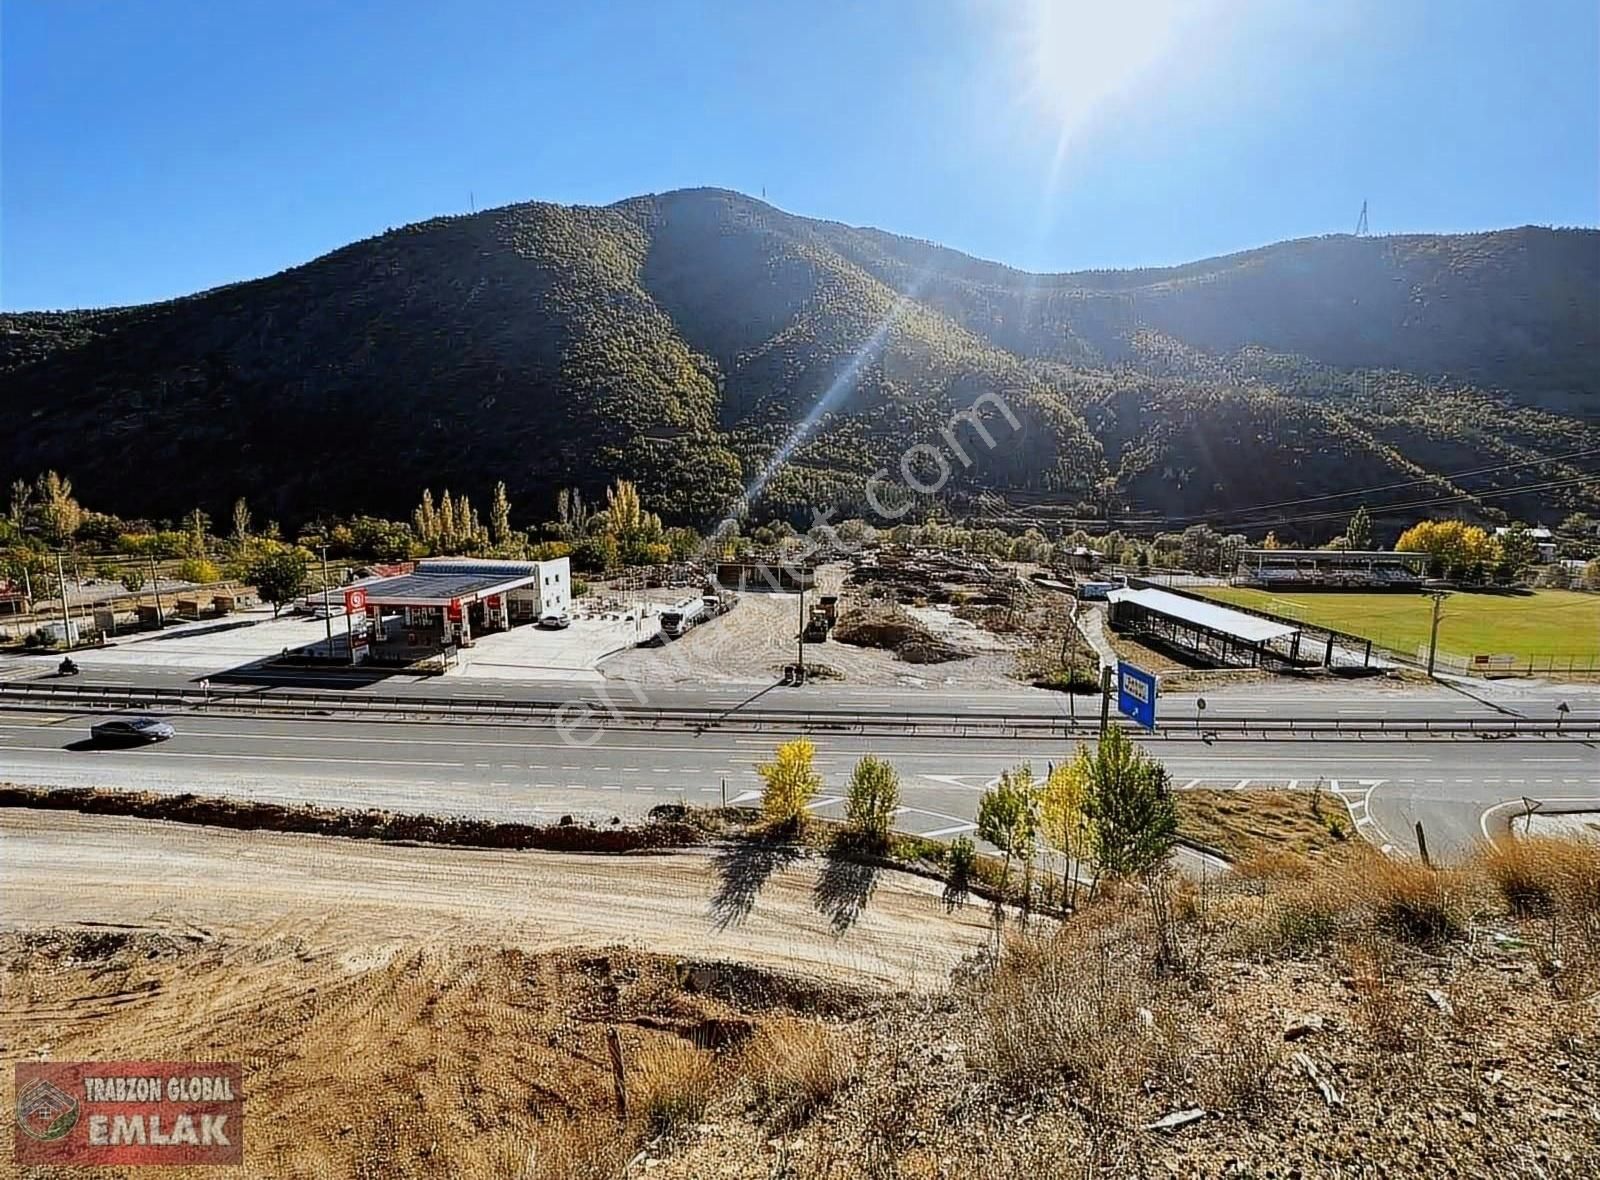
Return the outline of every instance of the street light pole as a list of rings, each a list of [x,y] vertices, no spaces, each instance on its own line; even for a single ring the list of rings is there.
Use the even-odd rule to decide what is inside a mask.
[[[327,558],[327,544],[322,544],[321,549],[321,567],[327,655],[331,659],[333,652],[332,643],[331,610],[329,599],[329,592]]]

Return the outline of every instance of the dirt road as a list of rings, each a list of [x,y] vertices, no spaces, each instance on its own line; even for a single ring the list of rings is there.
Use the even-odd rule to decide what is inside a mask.
[[[533,950],[618,944],[670,955],[728,959],[857,983],[919,990],[938,986],[958,959],[983,944],[987,927],[980,907],[946,915],[935,884],[902,874],[838,870],[817,859],[791,861],[762,854],[692,853],[618,857],[462,850],[203,828],[177,824],[19,810],[0,811],[0,930],[83,923],[256,940],[291,933],[321,949],[357,955],[395,944],[501,945]]]

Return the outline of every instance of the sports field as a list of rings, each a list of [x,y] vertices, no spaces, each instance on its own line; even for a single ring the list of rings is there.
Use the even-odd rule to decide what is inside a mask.
[[[1439,651],[1461,656],[1512,654],[1520,661],[1575,661],[1579,667],[1600,659],[1600,595],[1558,590],[1540,590],[1522,594],[1456,592],[1445,601],[1439,640]],[[1281,592],[1217,586],[1200,592],[1219,600],[1370,638],[1377,644],[1409,655],[1428,642],[1432,603],[1426,595],[1402,593]]]

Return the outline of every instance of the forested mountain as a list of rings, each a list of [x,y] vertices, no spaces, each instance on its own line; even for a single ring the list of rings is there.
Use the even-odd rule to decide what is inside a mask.
[[[425,484],[482,492],[502,477],[530,516],[545,512],[560,485],[597,489],[615,475],[630,476],[665,517],[702,524],[727,512],[757,482],[756,513],[809,521],[813,509],[862,514],[864,480],[921,442],[913,470],[932,477],[937,447],[955,470],[937,498],[959,511],[980,488],[1069,514],[1150,514],[1253,524],[1252,506],[1415,480],[1372,506],[1573,479],[1596,461],[1528,463],[1600,446],[1600,232],[1527,228],[1480,235],[1314,238],[1163,270],[1033,275],[891,234],[795,217],[733,192],[692,189],[596,208],[531,203],[406,226],[274,276],[155,305],[99,311],[0,315],[0,372],[4,381],[0,474],[7,480],[53,467],[70,473],[84,499],[129,515],[170,516],[200,503],[219,513],[240,494],[289,523],[326,511],[403,515]],[[1020,426],[986,410],[998,444],[989,451],[963,427],[965,468],[939,431],[982,393],[999,394]],[[1465,506],[1530,516],[1597,504],[1596,487],[1570,484]],[[1288,533],[1318,534],[1319,521],[1290,519]],[[1522,464],[1454,481],[1456,471]]]

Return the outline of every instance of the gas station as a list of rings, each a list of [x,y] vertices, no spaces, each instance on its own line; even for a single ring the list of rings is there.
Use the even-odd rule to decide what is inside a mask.
[[[420,560],[412,572],[359,582],[343,589],[352,662],[403,663],[450,648],[471,647],[476,636],[535,622],[545,614],[569,612],[571,603],[570,561],[566,558],[540,562],[449,558]]]

